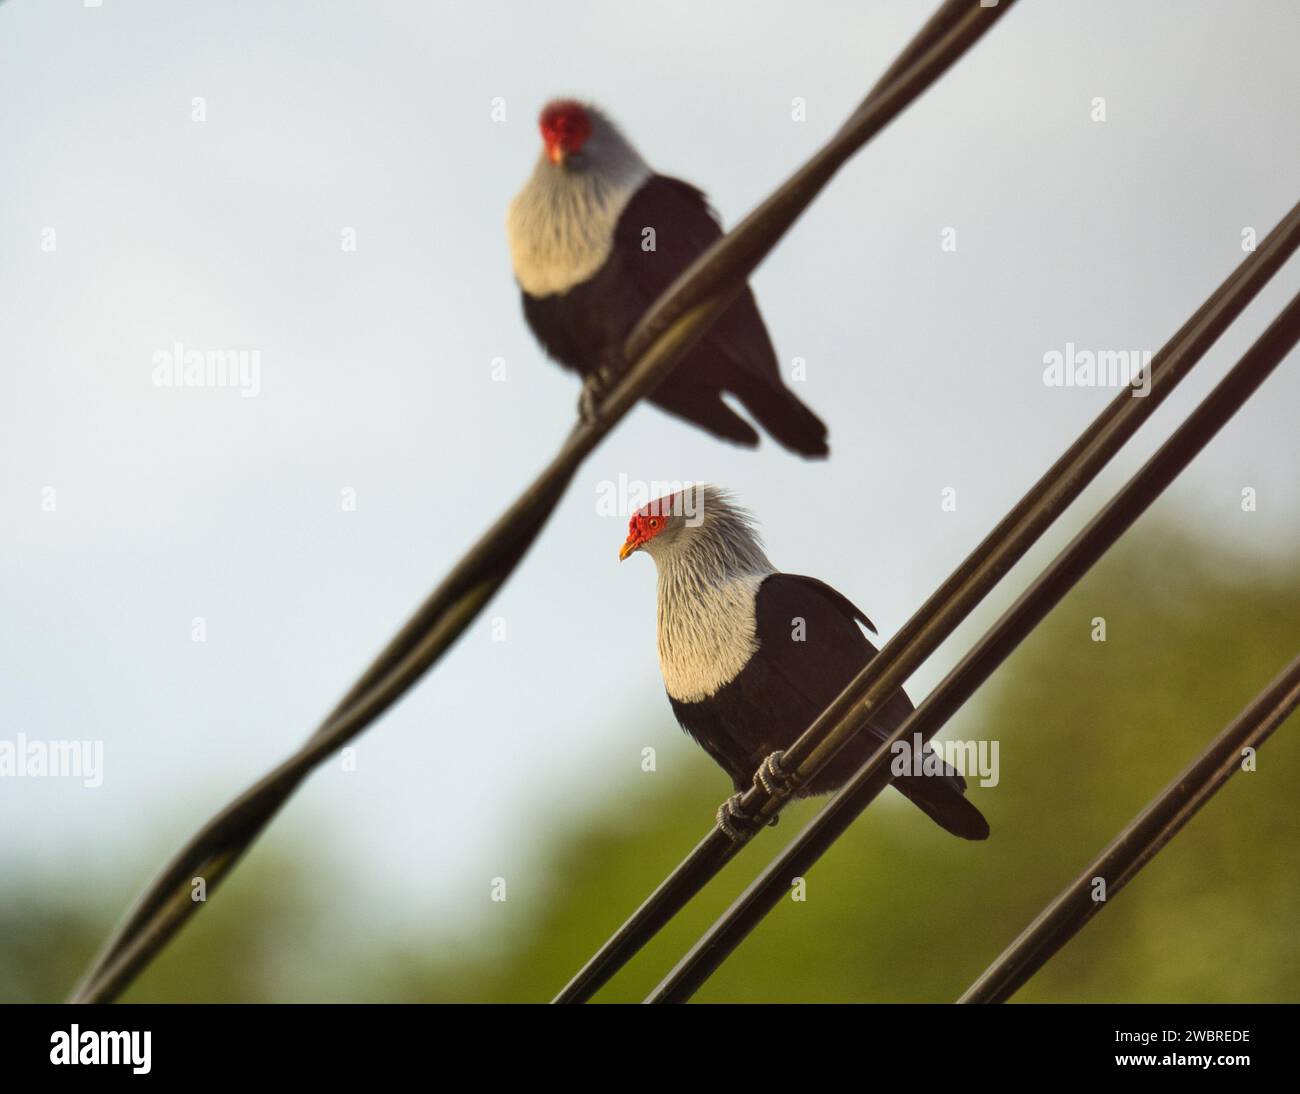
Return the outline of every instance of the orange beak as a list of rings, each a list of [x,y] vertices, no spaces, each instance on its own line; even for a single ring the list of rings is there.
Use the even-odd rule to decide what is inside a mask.
[[[567,153],[559,143],[553,144],[547,146],[546,151],[548,157],[551,162],[556,165],[562,166],[567,158]]]
[[[619,553],[619,560],[624,561],[633,553],[639,549],[640,544],[630,537],[620,548]]]

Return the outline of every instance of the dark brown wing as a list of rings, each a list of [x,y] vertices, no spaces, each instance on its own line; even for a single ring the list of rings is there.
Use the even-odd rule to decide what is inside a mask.
[[[826,426],[784,385],[772,343],[750,288],[745,288],[652,398],[661,406],[743,444],[757,444],[757,434],[720,400],[721,391],[732,392],[776,440],[802,455],[827,455]],[[616,230],[614,254],[618,256],[618,277],[629,283],[642,300],[637,310],[639,317],[723,232],[703,193],[686,182],[664,176],[654,176],[639,189],[621,216]]]

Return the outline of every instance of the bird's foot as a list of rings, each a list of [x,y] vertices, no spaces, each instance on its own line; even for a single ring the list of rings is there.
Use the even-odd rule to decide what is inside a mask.
[[[592,375],[585,378],[583,382],[578,403],[578,414],[581,421],[586,424],[595,424],[598,418],[598,412],[602,397],[602,393],[598,391]]]
[[[755,818],[740,805],[744,793],[737,792],[722,803],[717,810],[716,819],[718,829],[733,842],[743,842],[746,837],[745,830],[752,830]],[[738,822],[742,828],[735,827]]]
[[[599,420],[601,407],[621,376],[619,372],[610,366],[601,365],[584,377],[578,404],[578,415],[585,424],[596,424]]]
[[[731,840],[738,843],[743,842],[765,823],[769,826],[774,826],[779,819],[778,815],[766,820],[757,814],[744,809],[741,803],[744,796],[744,792],[737,792],[722,803],[717,810],[716,819],[718,829]]]
[[[754,782],[774,798],[783,799],[791,796],[797,788],[797,779],[793,772],[787,771],[781,764],[785,754],[782,750],[777,750],[768,755],[759,766],[754,776]]]

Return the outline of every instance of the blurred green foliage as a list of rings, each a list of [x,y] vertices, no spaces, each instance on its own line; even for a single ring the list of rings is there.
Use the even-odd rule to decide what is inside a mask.
[[[874,806],[808,876],[805,902],[786,901],[698,994],[706,1001],[941,1001],[954,999],[1063,885],[1272,677],[1300,646],[1300,573],[1194,545],[1169,526],[1146,527],[1120,545],[1006,664],[946,734],[1000,740],[1001,784],[972,793],[994,828],[987,844],[969,844],[949,837],[891,793]],[[272,836],[127,995],[131,1000],[546,1000],[703,835],[726,785],[701,753],[687,782],[657,776],[651,789],[615,793],[599,813],[546,837],[533,877],[516,884],[471,946],[431,925],[421,936],[322,938],[315,893],[347,880],[297,877]],[[1238,774],[1173,843],[1016,998],[1046,1001],[1297,1001],[1300,997],[1300,822],[1292,787],[1300,761],[1300,718],[1292,718],[1261,751],[1257,772]],[[22,878],[9,877],[0,904],[0,1001],[61,998],[119,911],[82,891],[59,897],[22,889]],[[817,804],[798,803],[600,995],[601,1000],[640,1000],[764,862],[808,820]],[[1090,638],[1096,616],[1106,619],[1106,642]]]

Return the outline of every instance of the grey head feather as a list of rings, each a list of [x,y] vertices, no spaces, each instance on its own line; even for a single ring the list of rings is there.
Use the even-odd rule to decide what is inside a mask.
[[[712,696],[743,669],[758,648],[755,606],[759,586],[775,570],[765,554],[751,516],[739,506],[729,492],[708,484],[669,496],[669,524],[643,548],[654,558],[658,572],[657,639],[661,671],[668,694],[680,702],[699,702]]]
[[[638,189],[654,174],[651,168],[611,121],[593,105],[583,104],[592,122],[592,132],[580,151],[562,166],[552,163],[543,150],[527,183],[511,203],[507,217],[507,232],[514,272],[522,290],[535,297],[563,293],[593,276],[610,256],[618,219]]]

